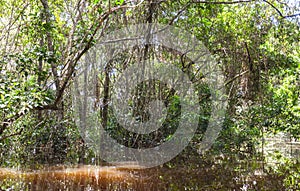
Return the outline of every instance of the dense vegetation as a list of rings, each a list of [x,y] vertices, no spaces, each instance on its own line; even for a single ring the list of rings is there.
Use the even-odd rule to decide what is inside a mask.
[[[4,167],[30,167],[35,168],[43,164],[75,164],[79,163],[96,164],[103,162],[85,143],[81,136],[74,118],[73,102],[74,78],[80,70],[78,66],[80,61],[101,37],[115,30],[131,24],[148,23],[159,23],[173,26],[189,31],[206,46],[217,62],[225,77],[225,84],[228,103],[225,122],[217,140],[209,151],[199,154],[199,146],[207,125],[211,110],[209,90],[203,81],[194,80],[200,99],[201,114],[196,134],[186,149],[166,166],[176,171],[176,165],[188,165],[187,172],[191,172],[200,165],[217,166],[234,176],[243,170],[254,171],[260,169],[278,179],[286,189],[295,190],[300,189],[300,167],[297,155],[288,156],[277,152],[271,153],[275,162],[268,165],[266,158],[265,137],[282,133],[289,136],[291,140],[298,141],[300,136],[300,2],[284,0],[249,0],[241,1],[181,0],[177,1],[159,0],[134,1],[120,0],[27,0],[21,1],[1,0],[0,5],[0,122],[0,165]],[[158,57],[171,62],[188,75],[190,79],[202,79],[196,68],[189,64],[190,60],[182,55],[166,48],[146,45],[118,53],[104,70],[100,71],[95,82],[98,97],[103,98],[99,117],[102,124],[118,142],[133,148],[153,147],[169,139],[177,128],[180,111],[180,101],[176,93],[165,84],[155,80],[150,80],[137,86],[133,92],[134,97],[131,104],[139,106],[132,111],[144,121],[148,116],[142,103],[148,103],[159,95],[168,107],[168,116],[160,129],[147,135],[140,135],[124,130],[115,118],[109,105],[110,97],[109,91],[116,80],[115,71],[121,72],[128,66],[138,60],[144,60]],[[191,179],[190,183],[185,179],[187,187],[195,187],[197,180]],[[147,96],[142,93],[150,89],[154,89]],[[229,175],[225,173],[218,173],[224,177]],[[219,186],[211,184],[211,188]],[[157,57],[157,49],[160,53]],[[244,162],[249,161],[250,165]]]

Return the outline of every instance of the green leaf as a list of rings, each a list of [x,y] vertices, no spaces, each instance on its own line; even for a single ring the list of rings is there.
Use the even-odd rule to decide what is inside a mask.
[[[122,5],[124,2],[124,0],[116,0],[115,3],[117,5]]]
[[[94,3],[95,4],[99,3],[100,0],[94,0],[93,4]]]

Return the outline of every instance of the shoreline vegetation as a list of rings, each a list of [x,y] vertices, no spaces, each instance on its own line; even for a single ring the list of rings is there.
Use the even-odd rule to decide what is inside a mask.
[[[300,191],[300,6],[300,0],[60,0],[0,0],[0,190],[55,190],[115,190],[146,191],[150,190],[199,191],[232,190],[239,191],[262,190],[279,190]],[[123,162],[116,164],[107,164],[111,161],[136,160],[160,166],[144,169],[137,163]]]

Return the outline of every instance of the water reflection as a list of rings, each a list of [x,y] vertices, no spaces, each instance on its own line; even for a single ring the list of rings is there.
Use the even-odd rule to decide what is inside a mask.
[[[21,172],[16,170],[1,168],[0,171],[0,180],[1,190],[73,190],[138,190],[143,185],[144,181],[142,177],[137,174],[141,167],[131,164],[121,164],[116,166],[103,166],[105,167],[83,165],[72,168],[67,168],[63,166],[58,166],[46,168],[42,170],[28,171]]]
[[[21,171],[4,168],[0,169],[0,190],[35,190],[39,191],[50,190],[56,191],[61,190],[74,191],[78,190],[82,191],[95,190],[130,190],[135,191],[178,190],[237,190],[284,190],[282,177],[266,173],[254,173],[261,169],[259,161],[240,161],[237,163],[231,158],[221,157],[203,161],[192,161],[181,163],[168,163],[159,167],[144,169],[135,164],[129,163],[120,163],[113,166],[93,166],[85,165],[74,167],[57,166],[45,167],[41,170]]]

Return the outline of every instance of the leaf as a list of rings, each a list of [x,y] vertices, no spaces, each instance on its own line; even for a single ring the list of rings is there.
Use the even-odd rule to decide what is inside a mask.
[[[117,5],[122,5],[124,2],[124,0],[116,0],[115,3]]]
[[[94,0],[93,3],[95,4],[99,3],[100,0]]]

